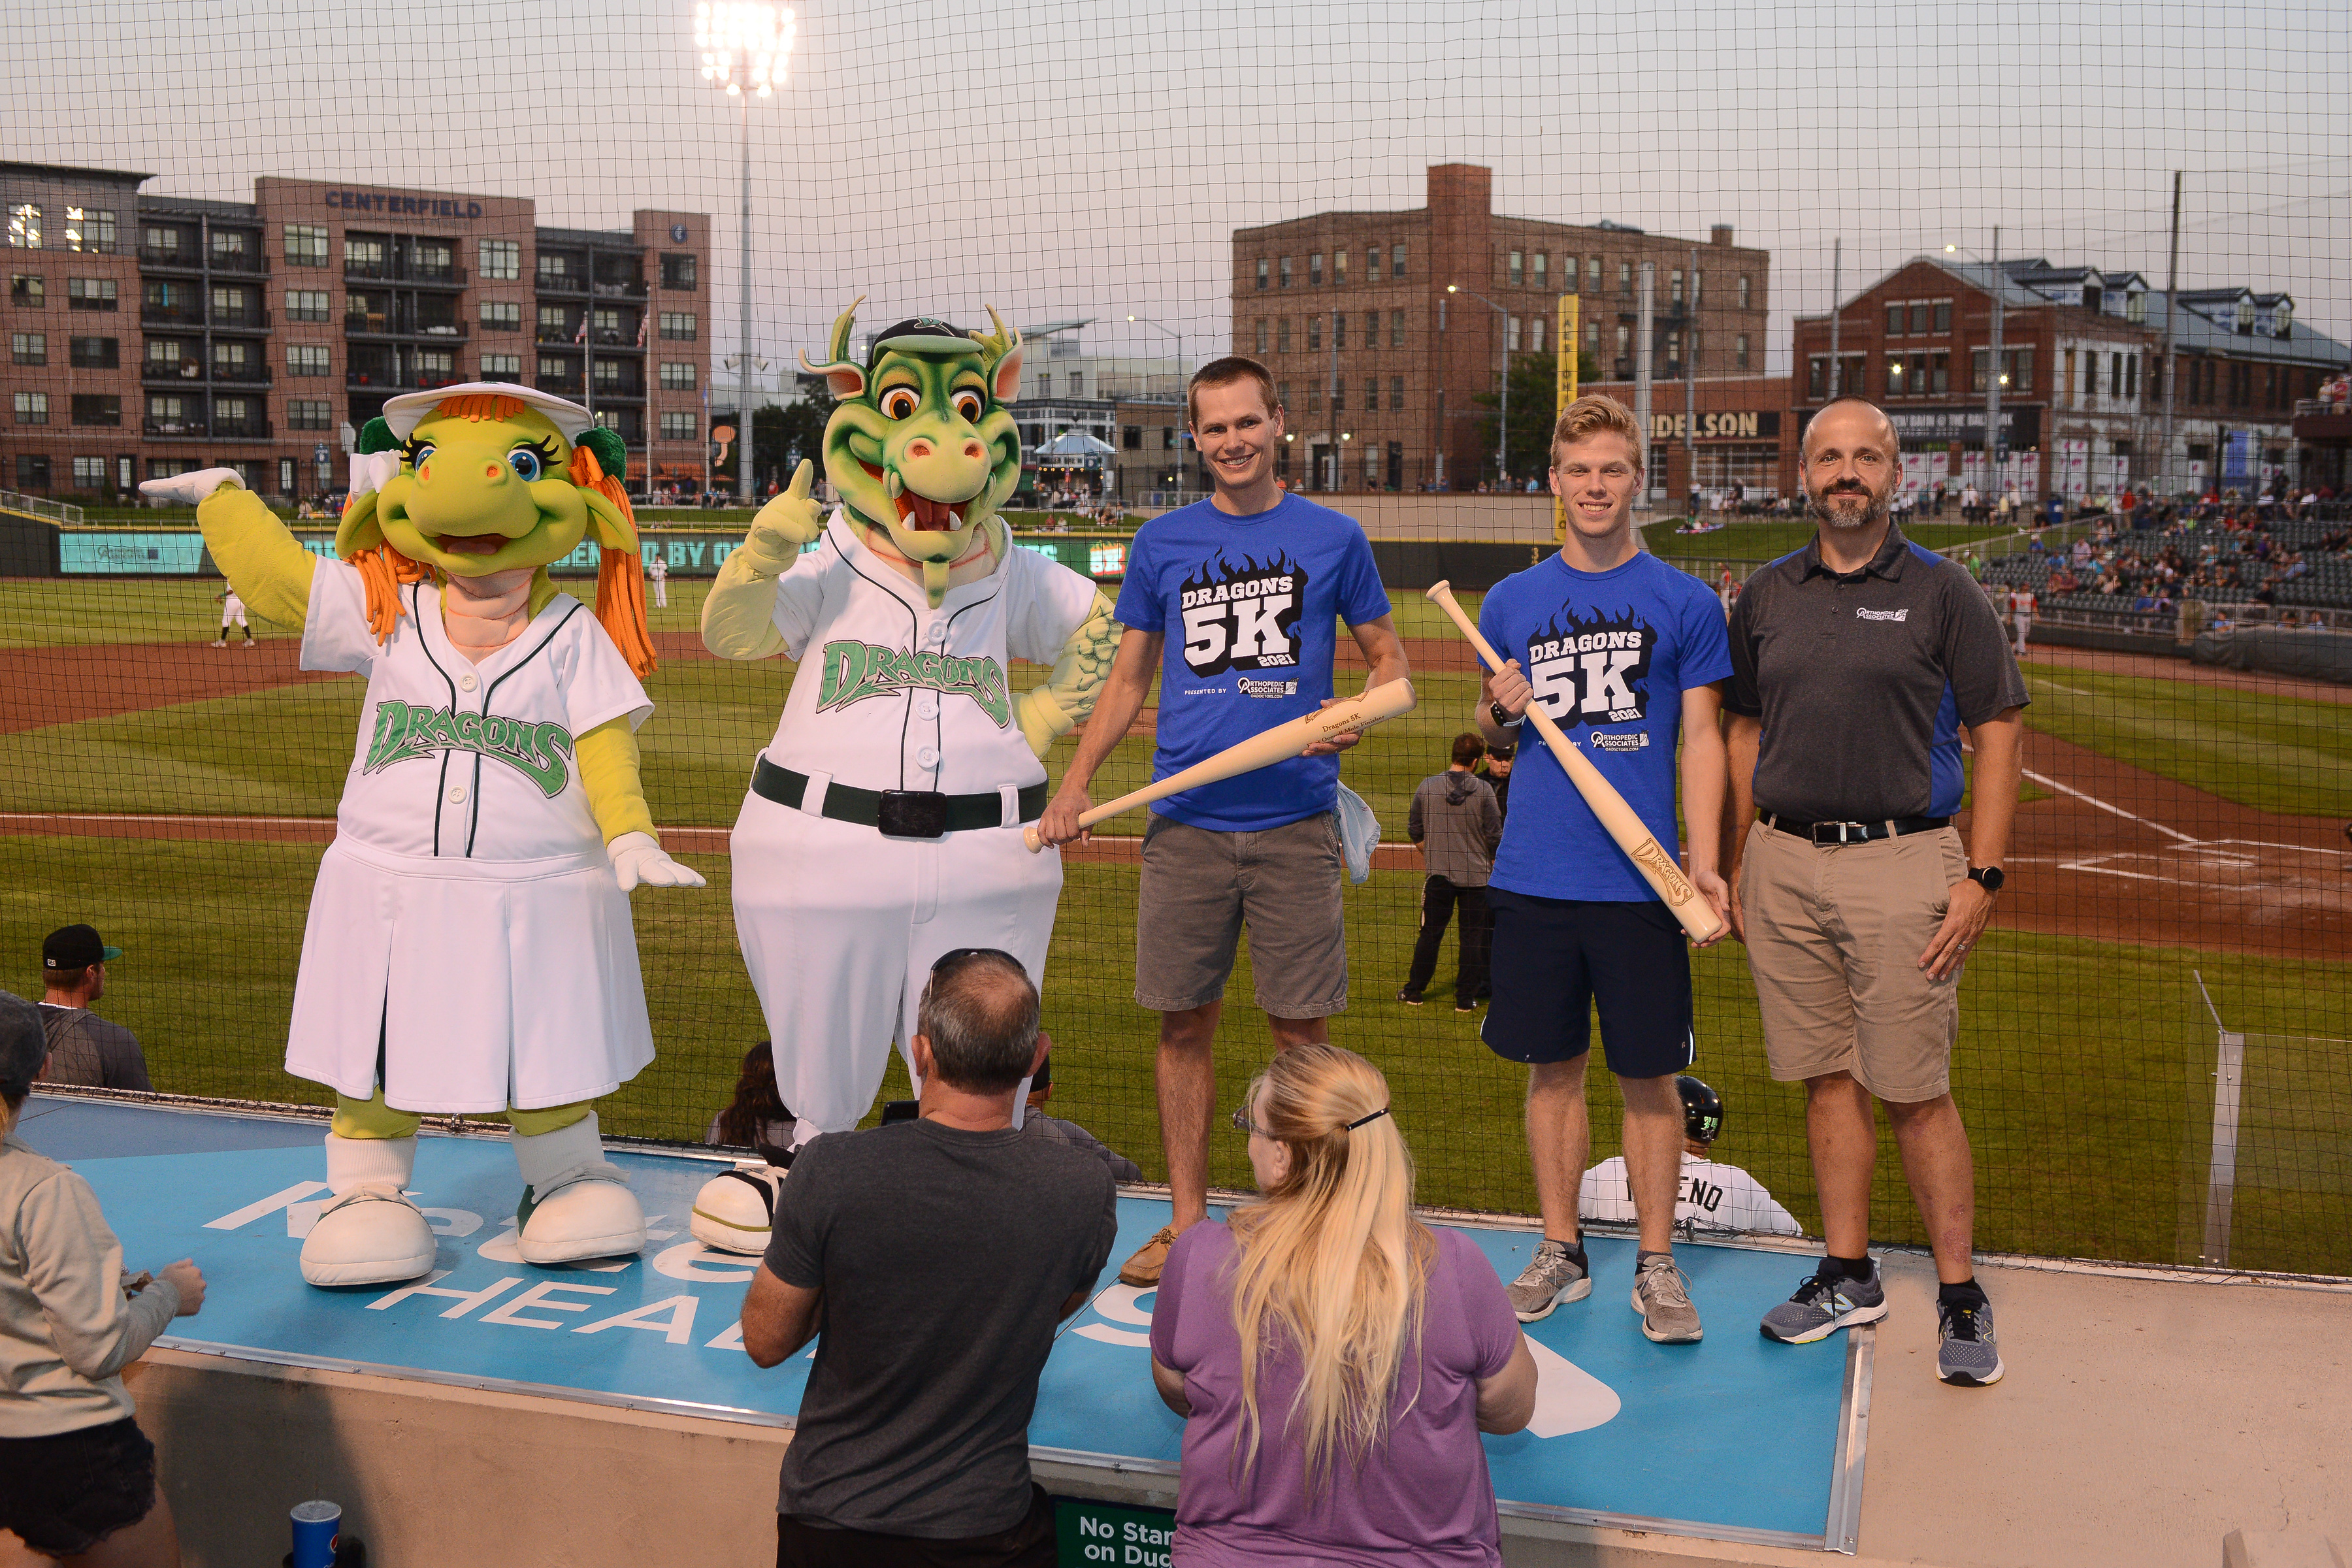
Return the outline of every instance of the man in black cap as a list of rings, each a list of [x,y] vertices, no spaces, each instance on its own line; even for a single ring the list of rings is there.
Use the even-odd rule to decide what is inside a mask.
[[[43,944],[44,998],[39,1007],[49,1052],[41,1078],[47,1083],[147,1091],[152,1089],[141,1047],[131,1031],[100,1018],[88,1009],[104,993],[107,963],[121,956],[121,949],[105,944],[94,927],[77,923],[51,932]]]

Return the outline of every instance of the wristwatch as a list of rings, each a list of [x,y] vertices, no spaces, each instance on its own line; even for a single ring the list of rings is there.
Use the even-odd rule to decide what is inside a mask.
[[[1972,868],[1967,872],[1968,879],[1976,882],[1989,894],[1997,894],[2005,884],[2005,875],[2001,868],[1996,867]]]
[[[1507,729],[1517,728],[1524,722],[1524,713],[1515,716],[1509,713],[1497,702],[1490,700],[1489,710],[1494,722],[1499,727]]]

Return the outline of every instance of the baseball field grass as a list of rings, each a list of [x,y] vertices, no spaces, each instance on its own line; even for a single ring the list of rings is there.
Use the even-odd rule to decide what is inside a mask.
[[[1977,1147],[1980,1245],[1994,1249],[2165,1261],[2179,1258],[2184,1215],[2200,1212],[2213,1033],[2192,974],[2200,972],[2231,1028],[2278,1037],[2352,1034],[2352,964],[2111,943],[1994,928],[1969,963],[1954,1078]],[[161,1088],[272,1100],[320,1097],[278,1068],[316,845],[19,836],[0,840],[0,982],[30,987],[39,935],[69,919],[89,919],[126,951],[100,1010],[140,1034]],[[0,810],[329,817],[352,755],[361,688],[338,679],[0,733]],[[1333,1034],[1389,1073],[1428,1203],[1518,1213],[1534,1205],[1519,1119],[1522,1073],[1491,1055],[1451,1005],[1452,937],[1423,1008],[1396,1003],[1417,924],[1418,873],[1391,868],[1348,892],[1352,996]],[[2062,738],[2242,805],[2305,814],[2342,809],[2352,758],[2340,708],[2259,693],[2036,665],[2031,722]],[[633,903],[660,1058],[608,1103],[607,1124],[619,1132],[691,1140],[725,1100],[740,1051],[765,1033],[734,943],[724,856],[695,856],[709,889],[639,891]],[[1155,1019],[1131,1005],[1135,866],[1119,858],[1070,863],[1048,970],[1046,1024],[1057,1038],[1057,1109],[1160,1174],[1150,1070]],[[2275,1117],[2249,1131],[2283,1151],[2279,1172],[2238,1192],[2239,1266],[2352,1272],[2352,1172],[2323,1145],[2352,1121],[2344,1046],[2269,1047],[2261,1068]],[[722,826],[734,818],[750,759],[771,735],[792,674],[784,660],[748,667],[677,658],[648,682],[659,710],[643,735],[648,797],[664,825]],[[1724,1094],[1730,1116],[1719,1155],[1753,1172],[1810,1227],[1818,1223],[1798,1089],[1769,1082],[1745,956],[1730,943],[1696,955],[1698,1071]],[[184,643],[189,660],[258,657],[207,647],[218,610],[201,583],[0,583],[0,646]],[[1409,794],[1466,721],[1475,688],[1467,671],[1420,671],[1421,709],[1372,732],[1342,772],[1399,840]],[[1265,1050],[1244,958],[1220,1038],[1221,1102],[1231,1103]],[[1891,1240],[1919,1234],[1888,1143],[1880,1171],[1877,1232]],[[1148,777],[1150,742],[1124,742],[1094,790],[1102,800]],[[1596,1072],[1594,1158],[1617,1152],[1618,1098]],[[701,585],[674,581],[656,631],[691,632]],[[1433,607],[1399,594],[1395,612],[1409,638],[1452,635]],[[1223,1184],[1246,1182],[1241,1144],[1220,1131],[1213,1174]],[[1141,814],[1107,825],[1115,833],[1140,832]],[[897,1067],[883,1097],[904,1092]]]

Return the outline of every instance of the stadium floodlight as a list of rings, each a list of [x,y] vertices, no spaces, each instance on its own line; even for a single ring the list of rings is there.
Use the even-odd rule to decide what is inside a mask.
[[[741,184],[739,320],[740,327],[738,439],[738,494],[747,506],[752,498],[754,442],[751,382],[753,361],[751,342],[751,143],[748,112],[752,97],[765,99],[784,83],[790,53],[796,35],[796,15],[789,6],[734,0],[701,0],[694,9],[694,40],[701,54],[701,79],[738,100],[740,120]]]

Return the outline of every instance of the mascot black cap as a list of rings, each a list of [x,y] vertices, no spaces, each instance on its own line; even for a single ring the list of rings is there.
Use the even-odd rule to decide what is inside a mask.
[[[939,318],[925,316],[900,321],[879,333],[871,342],[866,367],[870,372],[887,348],[896,348],[919,353],[974,353],[975,341],[971,334]]]

